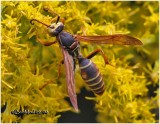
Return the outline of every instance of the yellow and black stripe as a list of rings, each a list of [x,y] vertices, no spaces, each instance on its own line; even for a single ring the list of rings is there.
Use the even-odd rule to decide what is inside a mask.
[[[93,92],[99,95],[103,94],[103,93],[105,89],[103,79],[97,67],[96,66],[91,60],[87,59],[83,59],[79,64],[80,65],[81,75],[83,79],[87,84]]]

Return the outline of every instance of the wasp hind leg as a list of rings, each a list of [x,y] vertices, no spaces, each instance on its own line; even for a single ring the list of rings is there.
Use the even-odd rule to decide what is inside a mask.
[[[91,53],[87,56],[84,58],[90,59],[96,55],[96,54],[101,53],[102,56],[104,60],[105,64],[108,64],[112,66],[109,62],[106,56],[102,50],[101,49],[97,49]]]

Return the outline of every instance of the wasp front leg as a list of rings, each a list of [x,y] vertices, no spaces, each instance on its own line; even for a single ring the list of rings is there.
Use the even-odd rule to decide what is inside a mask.
[[[37,41],[45,46],[51,46],[53,44],[57,43],[57,40],[56,40],[52,42],[48,42],[44,41],[38,37],[38,34],[36,34],[36,39]]]

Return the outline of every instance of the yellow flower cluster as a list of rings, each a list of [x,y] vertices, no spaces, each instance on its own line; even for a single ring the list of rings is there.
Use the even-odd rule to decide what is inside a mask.
[[[151,2],[147,1],[118,2],[100,1],[91,2],[89,1],[66,2],[62,1],[56,2],[40,2],[36,1],[24,2],[7,2],[3,1],[1,5],[2,9],[1,29],[2,33],[1,48],[1,75],[2,79],[1,92],[2,99],[1,104],[4,110],[2,113],[2,123],[28,122],[57,122],[61,116],[59,112],[73,111],[72,106],[63,98],[68,97],[65,81],[64,65],[62,66],[61,73],[61,77],[57,80],[58,70],[58,61],[62,59],[62,54],[57,44],[52,46],[46,47],[37,42],[36,41],[36,34],[46,41],[55,40],[46,33],[46,28],[39,23],[35,23],[34,26],[29,23],[32,18],[40,20],[46,24],[50,24],[52,19],[52,15],[46,13],[43,9],[46,6],[58,13],[61,17],[65,19],[65,30],[72,34],[89,35],[128,34],[140,38],[144,45],[140,47],[126,46],[103,45],[95,44],[81,43],[81,50],[83,55],[86,56],[94,50],[98,48],[102,48],[113,66],[105,65],[102,57],[99,54],[92,59],[102,73],[106,89],[103,95],[92,97],[86,96],[86,100],[92,100],[96,102],[95,109],[98,113],[97,118],[97,122],[130,122],[143,123],[156,122],[155,113],[150,112],[154,109],[158,109],[158,83],[159,85],[158,70],[159,65],[158,56],[158,36],[159,32],[158,27],[158,1]],[[84,82],[76,69],[76,74],[75,78],[76,82],[76,89],[77,93],[80,93],[82,87],[86,87],[87,90],[90,90]],[[25,114],[19,112],[25,112],[26,110],[35,111],[44,111],[48,114]],[[39,88],[48,83],[48,85],[40,91]],[[19,111],[18,115],[12,113]],[[154,95],[148,95],[151,91]],[[154,87],[152,89],[148,87]]]

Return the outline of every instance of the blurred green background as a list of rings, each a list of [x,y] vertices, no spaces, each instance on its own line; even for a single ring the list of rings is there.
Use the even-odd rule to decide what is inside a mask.
[[[78,122],[93,122],[111,122],[124,122],[128,123],[134,122],[138,123],[145,122],[158,122],[159,108],[158,94],[159,86],[159,34],[159,1],[125,1],[120,2],[116,1],[112,2],[106,1],[101,1],[93,2],[88,1],[68,2],[38,2],[33,1],[25,2],[7,2],[3,1],[1,4],[1,30],[2,34],[1,47],[1,75],[2,79],[1,90],[1,106],[2,122],[12,123],[13,122],[42,122]],[[101,48],[107,56],[111,64],[115,66],[115,67],[108,65],[104,66],[103,58],[99,55],[95,56],[92,60],[98,67],[103,76],[106,88],[105,93],[101,96],[95,96],[81,78],[79,68],[77,67],[75,76],[76,88],[80,113],[75,113],[70,103],[66,89],[64,66],[61,67],[61,75],[60,79],[57,79],[58,69],[58,64],[62,57],[62,53],[57,44],[47,47],[42,45],[36,41],[36,34],[45,41],[52,41],[56,38],[53,38],[48,35],[44,26],[38,23],[31,25],[30,20],[34,18],[40,20],[45,23],[50,24],[53,17],[51,14],[44,12],[43,7],[46,6],[58,13],[61,17],[65,19],[65,30],[72,34],[87,35],[128,34],[139,39],[143,42],[143,46],[136,47],[132,46],[103,45],[84,43],[81,42],[81,51],[84,56],[86,56],[97,48]],[[32,110],[46,111],[49,113],[40,115],[34,114],[19,114],[15,115],[10,112],[15,110],[19,111]],[[38,89],[47,82],[52,82],[42,90]]]

